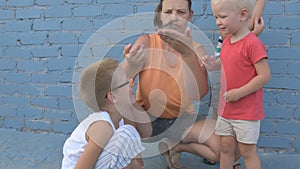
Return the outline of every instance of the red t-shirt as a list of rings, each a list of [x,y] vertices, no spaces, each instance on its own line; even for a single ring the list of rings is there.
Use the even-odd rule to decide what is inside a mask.
[[[267,58],[266,49],[264,45],[260,40],[255,34],[251,32],[246,36],[242,39],[236,42],[232,43],[230,41],[231,36],[224,39],[220,56],[222,65],[221,72],[221,76],[220,80],[221,84],[219,102],[218,114],[223,117],[228,119],[239,120],[259,120],[264,118],[263,97],[263,93],[262,88],[242,98],[235,102],[230,102],[226,103],[223,97],[224,92],[228,91],[232,89],[239,88],[249,82],[253,78],[257,75],[254,65],[256,63],[263,58]]]

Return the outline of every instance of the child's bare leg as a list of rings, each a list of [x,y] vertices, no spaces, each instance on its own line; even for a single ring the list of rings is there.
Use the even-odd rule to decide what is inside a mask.
[[[246,168],[246,169],[250,169],[254,168],[257,169],[261,169],[261,164],[258,154],[257,156],[257,152],[256,145],[254,144],[247,144],[239,143],[239,147],[242,158],[243,157]]]
[[[220,164],[220,169],[227,169],[232,168],[233,165],[235,160],[235,155],[237,144],[236,138],[231,136],[221,136],[221,147]]]

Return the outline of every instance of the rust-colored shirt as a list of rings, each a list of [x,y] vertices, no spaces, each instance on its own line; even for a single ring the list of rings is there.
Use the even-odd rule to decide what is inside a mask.
[[[194,106],[191,101],[188,97],[186,91],[184,87],[183,76],[183,66],[181,56],[176,55],[162,49],[162,40],[158,34],[149,34],[150,44],[150,49],[145,51],[149,52],[147,62],[143,70],[139,74],[139,80],[137,88],[136,98],[138,103],[142,106],[153,116],[163,118],[173,118],[177,117],[181,113],[195,113]]]

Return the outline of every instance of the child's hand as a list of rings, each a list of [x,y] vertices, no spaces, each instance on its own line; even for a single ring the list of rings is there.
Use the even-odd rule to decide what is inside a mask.
[[[240,93],[238,89],[234,89],[230,90],[224,93],[223,96],[225,101],[228,102],[233,102],[238,101],[241,97],[240,98]]]
[[[124,48],[123,53],[124,57],[127,61],[129,65],[134,66],[143,66],[146,61],[146,55],[144,50],[144,46],[140,44],[133,47],[131,44],[129,44]]]
[[[206,69],[210,71],[219,69],[219,66],[217,60],[215,60],[214,56],[210,56],[210,57],[207,55],[203,56],[200,57],[200,58],[202,62]]]

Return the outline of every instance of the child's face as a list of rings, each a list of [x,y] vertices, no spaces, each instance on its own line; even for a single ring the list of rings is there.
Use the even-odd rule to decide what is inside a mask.
[[[135,102],[135,100],[133,92],[134,83],[133,80],[129,80],[125,77],[127,76],[120,76],[117,82],[118,83],[117,86],[112,89],[112,91],[114,95],[117,102],[117,104],[130,104]]]
[[[162,25],[166,25],[168,23],[172,21],[173,22],[172,29],[174,29],[180,32],[184,32],[187,24],[187,22],[191,20],[193,15],[193,12],[189,10],[188,4],[187,0],[164,0],[162,4],[162,10],[161,17]]]
[[[218,3],[213,3],[212,6],[213,15],[215,16],[216,20],[216,25],[219,27],[221,34],[225,35],[234,34],[238,31],[241,25],[241,20],[239,11],[236,10],[232,1],[228,0],[227,1],[217,2]]]

